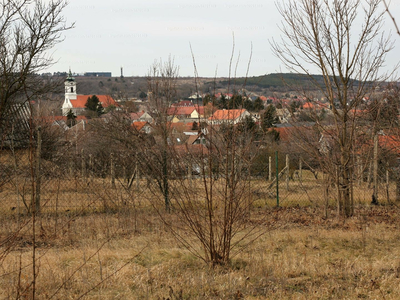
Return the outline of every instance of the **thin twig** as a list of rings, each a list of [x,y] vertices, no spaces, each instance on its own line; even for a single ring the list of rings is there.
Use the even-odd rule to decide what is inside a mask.
[[[390,11],[389,8],[388,3],[387,5],[386,0],[383,0],[383,2],[385,6],[386,11],[391,19],[392,19],[392,21],[396,29],[397,34],[400,35],[400,31],[396,21],[394,17]]]

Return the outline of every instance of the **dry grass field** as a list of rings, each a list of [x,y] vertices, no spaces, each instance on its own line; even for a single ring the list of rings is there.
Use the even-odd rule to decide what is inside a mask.
[[[289,192],[285,188],[285,182],[280,183],[281,207],[275,208],[274,188],[265,191],[266,182],[258,180],[250,183],[249,188],[253,203],[250,222],[263,221],[258,224],[264,235],[248,245],[240,243],[232,254],[230,264],[212,268],[180,244],[150,204],[149,199],[153,195],[145,193],[146,181],[140,182],[140,190],[124,190],[119,180],[115,189],[111,188],[109,179],[42,179],[42,214],[37,218],[35,227],[36,249],[36,299],[327,299],[400,299],[400,211],[396,205],[369,206],[371,191],[366,185],[355,187],[355,216],[346,220],[337,217],[333,192],[329,197],[330,204],[328,214],[324,209],[324,197],[318,182],[312,179],[312,175],[305,172],[303,183],[290,182]],[[23,204],[22,194],[28,202],[31,188],[29,180],[22,177],[2,186],[0,193],[0,265],[0,299],[31,299],[32,267],[32,221]],[[163,215],[167,221],[175,222],[176,228],[182,228],[179,234],[189,241],[196,238],[172,213]],[[202,193],[198,182],[192,182],[193,193]],[[389,191],[393,196],[394,186]]]
[[[152,210],[142,210],[136,214],[126,210],[109,213],[63,214],[56,219],[50,215],[44,215],[37,221],[37,267],[38,273],[36,288],[38,299],[361,299],[400,299],[400,240],[398,208],[378,206],[357,209],[355,217],[347,220],[335,218],[323,219],[321,210],[312,207],[300,208],[261,209],[253,214],[266,214],[265,234],[233,257],[230,265],[211,268],[179,244]],[[0,284],[1,299],[21,298],[29,300],[28,287],[31,281],[32,246],[30,232],[29,217],[20,217],[19,224],[27,223],[12,242],[12,248],[7,252],[7,240],[16,225],[16,218],[2,219],[0,230],[2,245]]]

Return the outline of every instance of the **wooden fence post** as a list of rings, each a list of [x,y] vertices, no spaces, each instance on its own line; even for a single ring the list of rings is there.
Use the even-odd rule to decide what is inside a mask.
[[[286,154],[286,190],[289,190],[289,183],[290,177],[289,162],[289,156],[290,155]]]
[[[268,180],[271,181],[272,181],[272,158],[273,157],[269,156],[269,167]]]
[[[302,182],[302,158],[300,155],[299,162],[299,181]]]
[[[116,188],[115,183],[115,171],[114,167],[115,168],[114,164],[113,153],[111,153],[110,156],[110,166],[111,180],[111,184],[113,189],[115,189]]]
[[[192,169],[191,162],[188,162],[188,167],[187,165],[188,171],[187,175],[188,177],[189,185],[192,189]]]
[[[81,165],[82,179],[85,179],[86,177],[86,165],[84,155],[84,149],[82,149],[81,152]]]
[[[379,135],[375,134],[374,139],[374,144],[373,163],[373,197],[372,201],[375,205],[378,201],[378,136]]]
[[[336,164],[335,168],[336,178],[337,194],[338,192],[337,199],[337,213],[339,217],[343,208],[342,199],[342,193],[341,182],[339,176],[339,168]]]
[[[90,179],[93,180],[93,172],[94,174],[93,167],[93,158],[92,154],[89,154],[89,165]]]
[[[329,183],[328,178],[329,180],[329,175],[323,173],[324,191],[324,203],[325,201],[324,210],[324,214],[326,219],[328,218],[329,200]]]
[[[363,176],[362,171],[362,169],[361,160],[359,156],[357,158],[357,171],[358,175],[357,173],[358,179],[358,186],[361,186]]]
[[[389,186],[390,184],[390,180],[389,176],[390,178],[389,169],[389,164],[387,161],[386,166],[386,190],[387,198],[387,202],[390,203],[390,188],[389,190],[390,186]]]
[[[136,157],[135,162],[135,167],[136,181],[136,185],[137,191],[139,191],[140,185],[140,177],[138,163],[138,156],[136,151],[135,159]]]
[[[40,213],[41,208],[40,204],[41,188],[41,174],[40,170],[41,164],[41,145],[42,141],[41,132],[41,128],[40,125],[37,129],[37,138],[36,159],[36,170],[35,179],[36,183],[35,190],[36,188],[35,195],[35,211],[37,214]]]
[[[275,158],[276,174],[276,195],[277,203],[277,207],[279,207],[279,168],[278,155],[278,151],[276,151],[275,154]]]
[[[400,172],[399,167],[396,167],[395,172],[395,200],[396,202],[400,202]]]
[[[370,162],[368,170],[367,180],[367,184],[368,188],[370,188],[371,180],[372,170],[373,162]]]

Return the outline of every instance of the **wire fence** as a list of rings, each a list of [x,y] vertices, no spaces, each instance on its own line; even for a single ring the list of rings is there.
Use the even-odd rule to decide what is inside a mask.
[[[157,181],[146,173],[142,164],[135,159],[127,159],[127,157],[135,158],[135,153],[112,154],[107,157],[87,154],[83,151],[71,151],[71,147],[66,147],[55,156],[49,156],[44,153],[37,153],[37,149],[2,150],[0,160],[1,181],[0,190],[0,211],[3,216],[16,216],[30,213],[35,202],[41,213],[47,214],[104,212],[121,210],[126,211],[149,208],[155,204],[148,200],[154,198],[154,187],[157,187]],[[338,185],[326,180],[326,174],[303,167],[308,165],[307,161],[299,161],[298,166],[290,168],[287,163],[282,169],[276,169],[275,161],[270,157],[268,167],[269,173],[259,176],[243,175],[240,180],[246,181],[247,196],[251,201],[253,207],[260,208],[311,206],[335,209],[338,205]],[[353,206],[376,204],[385,205],[396,203],[398,196],[398,180],[393,168],[381,169],[376,172],[376,180],[370,169],[353,177],[350,183]],[[177,188],[184,186],[194,194],[201,193],[204,180],[213,180],[215,185],[222,181],[222,177],[212,178],[205,174],[184,171],[178,178],[172,176],[168,179],[170,187]],[[172,188],[170,198],[174,197]]]

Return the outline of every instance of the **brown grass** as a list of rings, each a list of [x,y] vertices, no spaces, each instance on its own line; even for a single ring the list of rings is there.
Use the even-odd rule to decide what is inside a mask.
[[[250,222],[259,222],[265,234],[249,246],[239,245],[240,252],[233,257],[229,266],[211,268],[178,243],[152,208],[148,201],[152,194],[145,191],[146,181],[141,181],[141,191],[124,190],[119,181],[115,190],[111,188],[109,179],[74,178],[42,180],[42,214],[36,225],[37,238],[38,276],[36,286],[38,299],[119,299],[349,299],[400,299],[400,242],[398,208],[394,206],[369,206],[371,191],[365,183],[355,189],[356,216],[348,220],[338,219],[334,203],[335,191],[330,195],[329,219],[324,219],[322,185],[305,170],[302,185],[297,182],[291,182],[288,192],[282,179],[280,186],[280,204],[283,208],[276,209],[275,188],[265,190],[268,183],[262,180],[253,180],[250,185],[254,202]],[[20,178],[2,186],[0,194],[0,299],[21,298],[29,299],[31,276],[32,226],[30,218],[17,195],[15,183],[19,185],[18,190],[30,200],[30,188],[29,179]],[[193,182],[193,190],[201,194],[200,180]],[[195,238],[188,232],[178,232],[189,240]],[[177,222],[172,213],[166,218]],[[394,193],[393,183],[389,195]]]
[[[138,214],[125,210],[108,213],[93,213],[82,215],[60,215],[58,221],[59,227],[55,228],[55,218],[43,216],[38,223],[38,268],[37,291],[38,299],[48,299],[55,293],[53,299],[75,299],[84,294],[84,299],[282,299],[400,299],[400,293],[400,240],[398,210],[392,207],[367,207],[357,210],[357,216],[345,221],[334,218],[322,219],[322,210],[310,208],[260,209],[256,214],[267,214],[267,221],[264,225],[266,234],[234,257],[230,265],[213,269],[206,265],[177,243],[167,229],[151,211],[145,210]],[[15,298],[17,288],[23,290],[31,282],[30,273],[31,247],[29,229],[22,232],[14,242],[13,249],[1,262],[0,291],[2,299]],[[3,223],[0,228],[1,240],[10,232],[12,225]]]

